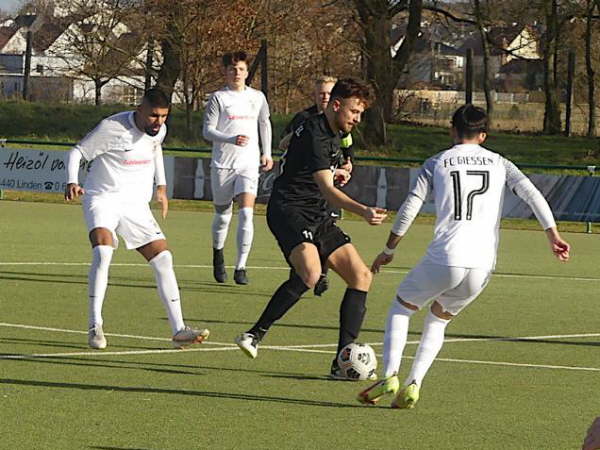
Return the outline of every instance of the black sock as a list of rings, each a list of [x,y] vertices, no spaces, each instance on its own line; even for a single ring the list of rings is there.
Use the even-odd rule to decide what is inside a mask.
[[[340,325],[338,347],[337,352],[347,345],[355,341],[359,334],[366,311],[366,305],[367,292],[358,290],[351,288],[347,288],[340,307]]]
[[[223,249],[219,249],[213,248],[213,265],[220,265],[224,264],[224,260]]]
[[[296,273],[292,272],[289,279],[280,286],[273,295],[262,314],[254,326],[248,332],[262,339],[273,323],[281,318],[288,310],[292,308],[302,295],[308,288]]]

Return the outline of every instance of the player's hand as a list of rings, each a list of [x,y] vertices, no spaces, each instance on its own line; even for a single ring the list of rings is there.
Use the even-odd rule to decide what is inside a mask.
[[[381,208],[367,207],[363,213],[363,218],[371,225],[380,225],[387,217],[387,210]]]
[[[380,268],[382,265],[386,265],[390,263],[393,259],[394,255],[388,255],[382,252],[375,258],[371,266],[371,272],[375,274],[380,272]]]
[[[65,189],[64,197],[66,201],[70,201],[73,200],[81,195],[85,194],[85,192],[83,188],[77,184],[75,183],[68,183]]]
[[[340,168],[345,170],[349,173],[351,173],[353,168],[353,165],[350,158],[348,158],[343,165],[340,166]]]
[[[597,417],[592,424],[588,430],[587,435],[582,446],[582,450],[596,450],[600,449],[600,417]]]
[[[546,234],[552,251],[555,256],[562,262],[567,262],[570,257],[570,244],[563,240],[555,227],[546,230]]]
[[[235,145],[241,146],[245,146],[247,145],[249,141],[249,137],[244,135],[237,135],[236,138]]]
[[[334,176],[334,180],[336,184],[340,186],[340,187],[345,185],[349,181],[351,177],[350,172],[342,168],[339,168],[335,170]]]
[[[261,156],[260,161],[261,169],[264,173],[271,170],[273,166],[273,162],[272,158],[264,156]]]
[[[167,194],[166,187],[165,185],[158,185],[156,191],[156,201],[161,204],[161,214],[163,219],[166,219],[168,211],[168,198]]]

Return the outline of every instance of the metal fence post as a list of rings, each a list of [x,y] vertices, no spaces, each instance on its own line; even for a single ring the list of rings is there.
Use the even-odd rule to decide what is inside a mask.
[[[590,176],[593,176],[595,172],[596,168],[596,166],[590,166],[592,165],[588,166],[587,165],[587,170]],[[586,233],[590,234],[593,232],[592,229],[592,222],[588,221],[586,224]]]

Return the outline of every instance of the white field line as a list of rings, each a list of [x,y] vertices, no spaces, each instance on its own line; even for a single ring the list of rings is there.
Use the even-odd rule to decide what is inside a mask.
[[[126,355],[157,354],[168,353],[208,351],[227,351],[236,350],[237,346],[225,343],[209,342],[204,343],[222,346],[221,348],[208,348],[196,347],[185,350],[176,349],[106,352],[102,351],[86,352],[55,353],[20,355],[0,355],[0,359],[25,359],[49,357],[74,356],[103,356]],[[490,361],[444,358],[437,358],[437,361],[473,364],[533,368],[582,371],[600,372],[600,368],[571,366],[515,363],[500,361]],[[316,344],[318,345],[282,346],[261,346],[261,349],[301,352],[305,353],[336,354],[331,350],[318,350],[317,347],[331,347],[335,344]],[[526,340],[563,338],[572,337],[591,337],[600,336],[600,334],[572,334],[570,335],[556,335],[513,338],[497,338],[454,340],[455,342],[480,340],[485,341],[519,339]],[[70,333],[87,334],[83,331],[5,323],[0,322],[0,326]],[[106,334],[110,336],[134,338],[146,340],[150,339],[164,341],[170,339],[116,334]],[[414,359],[414,357],[404,356],[403,359]],[[379,343],[372,343],[369,345],[382,345]],[[411,341],[408,343],[418,343],[418,341]]]
[[[524,278],[552,280],[584,281],[599,282],[600,278],[588,277],[575,277],[546,275],[524,274],[512,274],[494,273],[492,277],[507,278]],[[0,266],[89,266],[88,262],[0,262]],[[258,270],[282,270],[289,271],[289,267],[283,267],[279,266],[275,267],[267,266],[247,266],[247,269]],[[111,266],[128,267],[147,267],[149,264],[139,263],[111,263]],[[212,265],[198,265],[188,264],[186,265],[174,265],[175,268],[191,268],[212,269]],[[388,269],[379,272],[383,274],[406,274],[409,270],[392,270]],[[234,266],[225,266],[228,268],[234,268]]]

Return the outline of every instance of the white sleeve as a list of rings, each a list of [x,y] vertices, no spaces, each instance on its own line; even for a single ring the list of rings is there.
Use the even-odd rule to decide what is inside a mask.
[[[74,147],[67,153],[66,172],[67,180],[67,184],[79,184],[78,179],[78,175],[80,163],[82,156],[81,152],[79,151],[78,147]]]
[[[262,106],[259,112],[258,121],[258,126],[260,138],[262,146],[262,155],[268,158],[272,157],[271,153],[272,151],[272,129],[269,117],[270,116],[269,107],[265,97],[262,94],[263,102]]]
[[[164,167],[164,162],[161,145],[157,145],[154,153],[155,171],[154,179],[157,186],[166,185],[166,179]]]
[[[110,146],[115,140],[115,132],[111,127],[109,121],[103,120],[78,143],[75,148],[77,148],[81,154],[87,161],[91,161],[101,154],[108,152]]]
[[[223,142],[235,144],[237,135],[230,136],[217,130],[217,126],[220,112],[219,104],[217,98],[214,94],[209,100],[204,113],[203,136],[206,140],[213,142]]]
[[[409,192],[408,196],[398,211],[391,232],[398,236],[403,236],[408,230],[421,208],[424,200]]]
[[[406,233],[420,210],[427,197],[432,185],[434,160],[429,158],[423,165],[412,186],[405,201],[398,210],[395,221],[392,228],[392,233],[402,237]]]
[[[529,179],[526,177],[513,187],[513,192],[529,205],[544,230],[554,227],[557,227],[551,210],[547,202],[541,193]]]
[[[529,205],[544,230],[556,226],[552,212],[547,202],[541,193],[530,180],[527,176],[510,161],[503,157],[503,161],[506,171],[506,184],[515,194]]]

